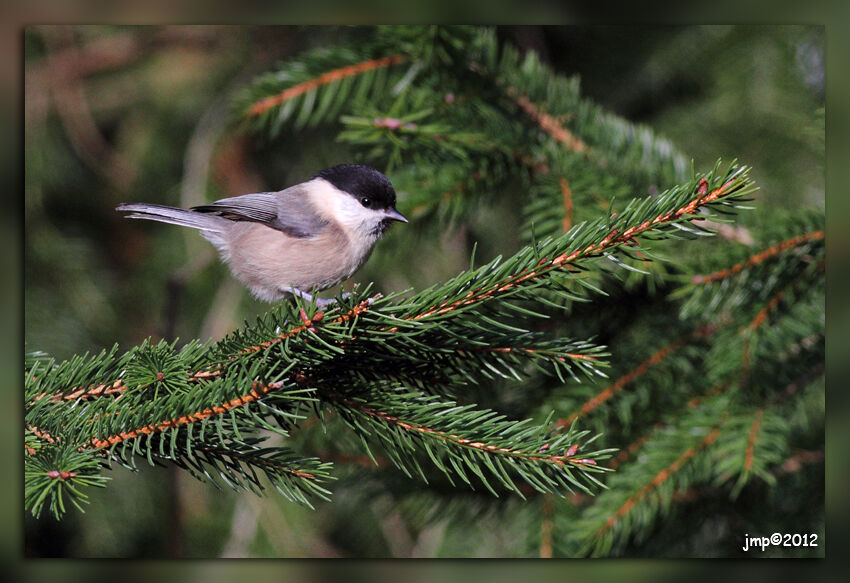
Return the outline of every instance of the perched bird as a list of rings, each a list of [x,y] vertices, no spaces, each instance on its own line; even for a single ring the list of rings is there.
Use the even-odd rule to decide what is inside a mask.
[[[209,204],[185,209],[145,203],[125,203],[118,206],[117,211],[130,212],[128,218],[146,219],[195,228],[214,245],[234,275],[260,300],[274,302],[293,294],[312,302],[311,291],[327,289],[350,277],[368,258],[374,246],[393,221],[408,222],[396,209],[396,193],[389,180],[379,171],[363,165],[345,164],[323,170],[308,180],[281,191],[249,194],[222,199]],[[318,306],[334,301],[317,299]]]

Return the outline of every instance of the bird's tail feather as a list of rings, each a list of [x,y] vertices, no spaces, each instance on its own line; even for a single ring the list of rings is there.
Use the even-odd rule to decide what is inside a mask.
[[[203,231],[222,232],[229,223],[226,219],[215,215],[203,214],[179,208],[147,203],[122,203],[115,210],[132,213],[125,218],[146,219],[198,229]]]

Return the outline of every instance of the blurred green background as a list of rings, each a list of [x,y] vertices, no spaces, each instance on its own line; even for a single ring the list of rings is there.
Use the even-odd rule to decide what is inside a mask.
[[[265,310],[232,279],[206,242],[192,230],[124,219],[113,209],[119,202],[138,201],[187,206],[226,196],[287,187],[330,165],[355,160],[356,154],[334,140],[338,127],[299,131],[297,139],[266,142],[233,126],[229,98],[256,75],[305,49],[357,38],[367,32],[357,27],[165,26],[48,26],[28,28],[24,34],[25,130],[25,350],[43,350],[61,358],[118,344],[123,350],[147,338],[217,338]],[[580,75],[584,95],[632,121],[644,123],[671,140],[703,170],[717,159],[735,157],[754,168],[758,206],[791,208],[824,204],[824,31],[818,26],[606,27],[523,27],[499,27],[502,40],[536,52],[559,73]],[[60,524],[48,516],[26,520],[25,553],[30,556],[117,557],[188,556],[358,556],[356,531],[271,495],[264,498],[219,491],[172,470],[146,467],[137,475],[116,469],[109,489],[92,493],[87,514],[70,513]],[[400,235],[394,228],[351,282],[373,282],[384,291],[427,286],[468,267],[470,240],[479,242],[479,260],[518,248],[519,236],[503,236],[519,228],[518,209],[508,204],[484,210],[463,239],[434,225],[419,231],[413,245],[399,245]],[[481,556],[510,555],[510,539],[495,538]],[[404,548],[404,542],[386,553],[441,553],[441,548]],[[406,193],[400,192],[399,210],[404,213]],[[746,213],[740,221],[757,220],[757,213]]]

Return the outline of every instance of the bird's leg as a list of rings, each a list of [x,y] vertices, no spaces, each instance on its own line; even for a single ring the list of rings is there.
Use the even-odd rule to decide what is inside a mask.
[[[315,305],[319,308],[323,308],[337,301],[337,298],[318,298],[309,293],[293,287],[287,287],[282,289],[283,292],[292,294],[301,298],[308,302],[312,302],[315,301]],[[366,301],[370,304],[374,301],[383,297],[383,295],[379,293],[374,296],[367,299]],[[341,298],[344,299],[348,298],[351,294],[351,292],[345,292],[341,294]]]
[[[315,301],[315,305],[320,308],[324,307],[336,301],[336,299],[334,298],[325,299],[316,297],[309,293],[293,287],[287,287],[282,289],[283,292],[292,294],[301,298],[308,302],[312,302]]]
[[[319,308],[323,308],[327,306],[336,302],[338,300],[335,298],[315,298],[316,306]]]

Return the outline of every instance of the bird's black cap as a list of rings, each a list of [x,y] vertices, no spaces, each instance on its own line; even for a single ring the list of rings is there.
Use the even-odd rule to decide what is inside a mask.
[[[365,206],[376,209],[394,209],[396,202],[396,193],[391,183],[384,174],[368,166],[353,164],[344,164],[328,168],[316,174],[313,178],[323,178],[340,190],[350,194],[358,199]]]

